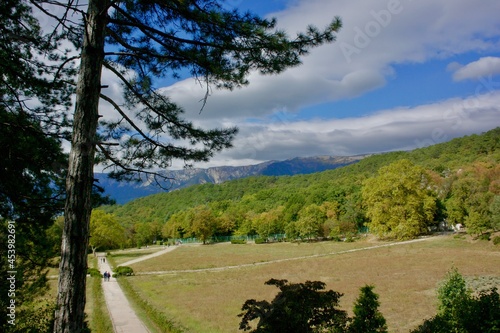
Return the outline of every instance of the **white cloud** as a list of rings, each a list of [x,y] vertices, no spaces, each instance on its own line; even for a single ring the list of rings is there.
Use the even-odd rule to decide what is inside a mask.
[[[245,165],[258,163],[269,160],[282,160],[299,156],[334,155],[352,155],[388,151],[414,149],[446,141],[456,137],[487,131],[499,125],[500,113],[500,91],[464,98],[456,98],[412,108],[397,108],[381,111],[364,117],[339,119],[318,119],[307,121],[285,121],[269,123],[248,123],[240,126],[240,133],[234,143],[234,147],[215,156],[211,162],[198,166],[203,167],[222,165]]]
[[[204,111],[200,113],[206,89],[191,78],[161,89],[186,110],[186,118],[204,127],[238,126],[241,130],[234,143],[234,148],[217,154],[209,165],[244,165],[267,160],[326,154],[343,155],[413,148],[450,139],[454,137],[488,130],[497,124],[500,114],[500,93],[497,86],[482,87],[481,91],[491,93],[467,98],[457,98],[411,108],[395,108],[358,118],[334,119],[318,119],[295,121],[293,114],[301,109],[322,103],[351,99],[384,86],[388,80],[397,75],[393,66],[411,63],[423,63],[436,58],[442,59],[470,52],[485,54],[499,52],[500,26],[500,0],[422,0],[418,1],[404,0],[291,0],[289,8],[272,15],[278,17],[279,27],[290,32],[303,31],[310,22],[322,28],[336,15],[342,17],[343,25],[335,43],[316,48],[304,60],[303,65],[276,76],[250,75],[250,86],[232,91],[213,90]],[[499,58],[485,57],[464,66],[455,63],[449,66],[456,80],[470,79],[500,72]],[[103,74],[103,83],[110,86],[102,92],[112,96],[121,104],[120,88],[106,70]],[[107,117],[116,117],[109,105],[102,103],[100,112]]]
[[[250,86],[231,92],[214,90],[203,112],[199,113],[205,90],[192,80],[186,80],[164,89],[167,94],[186,108],[187,116],[200,124],[211,126],[225,124],[238,126],[241,130],[234,143],[235,147],[219,154],[207,165],[243,165],[267,160],[326,154],[343,155],[414,148],[451,139],[458,136],[485,131],[498,124],[500,97],[496,87],[483,87],[476,92],[495,92],[490,94],[448,100],[411,108],[400,108],[383,111],[360,118],[342,119],[323,119],[296,121],[289,114],[315,104],[355,98],[375,89],[381,89],[395,74],[394,65],[426,62],[433,59],[443,59],[468,52],[497,52],[500,35],[500,22],[497,17],[500,10],[500,2],[496,0],[471,1],[467,0],[412,1],[384,0],[335,1],[327,0],[296,0],[289,8],[271,15],[277,17],[279,26],[289,32],[303,31],[309,22],[323,28],[336,14],[342,18],[343,25],[336,42],[313,50],[304,60],[303,65],[286,71],[283,75],[266,77],[255,74],[250,76]],[[265,122],[278,113],[282,114],[283,121]],[[261,121],[245,122],[248,118]]]
[[[462,67],[458,67],[456,63],[451,64],[450,69],[454,70],[453,79],[457,81],[460,81],[468,79],[479,79],[483,77],[488,77],[492,75],[496,75],[500,74],[500,57],[483,57],[476,61],[470,63]]]
[[[497,17],[500,7],[500,2],[496,0],[485,0],[478,2],[467,0],[414,1],[384,0],[335,1],[327,0],[297,0],[286,10],[272,14],[278,18],[279,26],[292,34],[297,31],[302,31],[311,23],[323,28],[336,14],[342,18],[343,26],[335,43],[322,46],[313,50],[304,60],[304,64],[277,76],[250,75],[250,86],[231,92],[214,90],[203,112],[198,116],[206,90],[192,79],[184,80],[164,89],[168,95],[185,107],[188,116],[197,119],[208,119],[260,117],[272,114],[278,110],[292,112],[315,104],[352,98],[381,87],[395,74],[392,67],[396,64],[413,63],[422,63],[431,59],[442,58],[471,51],[487,52],[498,49],[498,39],[500,35],[500,22]]]

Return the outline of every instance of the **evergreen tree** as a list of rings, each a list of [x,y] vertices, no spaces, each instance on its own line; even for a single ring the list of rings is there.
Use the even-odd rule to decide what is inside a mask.
[[[466,282],[462,275],[455,268],[450,271],[438,290],[438,294],[439,306],[437,315],[425,321],[411,333],[465,333],[488,332],[498,332],[500,325],[500,295],[496,288],[480,292],[474,295],[471,289],[467,288]]]
[[[442,316],[452,326],[458,328],[465,315],[469,312],[472,295],[472,290],[467,288],[466,281],[456,268],[455,268],[448,272],[446,279],[438,289],[438,301],[439,299],[438,315]]]
[[[386,321],[382,314],[378,309],[379,305],[378,296],[373,290],[374,286],[365,285],[367,286],[362,287],[360,291],[360,295],[356,301],[353,309],[354,315],[350,324],[348,332],[351,333],[387,333],[387,328]]]
[[[61,70],[50,64],[68,60],[62,52],[57,51],[59,41],[64,37],[56,32],[44,34],[27,1],[17,0],[5,0],[0,3],[0,125],[0,235],[1,242],[0,253],[2,260],[0,266],[0,289],[2,296],[0,300],[0,332],[43,332],[50,329],[54,305],[40,306],[40,298],[47,290],[46,276],[49,260],[54,254],[51,239],[46,234],[56,215],[62,211],[64,200],[64,174],[67,163],[66,155],[62,151],[60,139],[67,134],[65,130],[69,124],[66,118],[66,113],[72,88],[68,83],[68,75],[72,74],[71,65]],[[8,307],[14,305],[16,312],[14,318]]]
[[[182,108],[155,89],[155,79],[171,76],[178,77],[178,73],[185,70],[208,87],[231,89],[248,84],[246,77],[253,69],[265,74],[275,74],[300,63],[300,59],[309,49],[334,40],[334,33],[342,26],[338,17],[322,31],[310,25],[305,33],[300,33],[294,38],[290,38],[282,31],[275,29],[277,21],[264,19],[248,13],[242,14],[235,10],[227,10],[219,1],[205,0],[159,0],[151,1],[129,0],[118,1],[102,0],[89,0],[85,9],[73,1],[33,1],[35,7],[58,22],[79,50],[80,60],[72,127],[72,141],[69,161],[58,297],[55,326],[55,332],[82,332],[84,316],[86,263],[89,236],[89,226],[94,164],[100,163],[108,168],[115,178],[137,179],[146,176],[157,177],[155,170],[170,167],[173,158],[183,160],[185,164],[208,160],[213,153],[230,146],[237,130],[233,128],[204,130],[181,118]],[[109,70],[123,85],[126,105],[121,105],[101,92],[101,75],[103,67]],[[114,107],[116,115],[99,121],[98,108],[100,97]],[[45,7],[46,3],[64,9],[64,15],[58,16]],[[75,18],[81,14],[81,21]]]

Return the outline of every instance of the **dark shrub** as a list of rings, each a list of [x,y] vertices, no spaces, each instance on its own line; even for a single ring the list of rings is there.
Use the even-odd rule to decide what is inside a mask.
[[[98,269],[94,268],[88,268],[87,273],[88,274],[92,277],[102,277],[102,275]]]
[[[266,243],[266,239],[262,238],[256,238],[255,240],[255,244],[261,244]]]
[[[134,275],[133,269],[127,266],[118,266],[115,270],[113,276],[114,277],[125,276],[129,276]]]

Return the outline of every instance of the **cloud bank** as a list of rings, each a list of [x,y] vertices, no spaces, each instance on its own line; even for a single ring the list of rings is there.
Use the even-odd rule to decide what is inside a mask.
[[[415,148],[449,140],[455,137],[487,131],[500,124],[500,80],[496,75],[500,74],[500,19],[500,0],[471,1],[467,0],[357,0],[292,0],[284,10],[269,15],[277,18],[279,26],[291,35],[298,31],[304,31],[310,22],[320,28],[326,26],[336,15],[341,17],[343,25],[335,43],[316,48],[304,58],[302,66],[288,70],[277,76],[262,76],[254,72],[249,76],[250,85],[234,91],[213,90],[201,114],[206,88],[192,78],[158,89],[184,108],[188,119],[205,128],[231,126],[241,128],[232,148],[216,155],[210,163],[195,165],[201,167],[220,165],[243,165],[302,156],[325,155],[348,155]],[[363,115],[355,114],[346,118],[337,117],[333,106],[329,116],[307,120],[302,112],[300,121],[294,118],[302,110],[340,101],[356,103],[357,98],[375,90],[384,91],[389,81],[398,77],[398,68],[407,65],[423,66],[433,61],[444,61],[450,65],[439,69],[450,78],[449,84],[459,84],[468,80],[478,80],[476,89],[441,100],[426,101],[415,107],[394,106],[383,110],[372,110]],[[456,62],[456,57],[469,53],[475,58],[463,65]],[[110,95],[118,95],[119,87],[107,81],[110,86]],[[387,99],[391,100],[391,91],[387,91]]]
[[[471,51],[485,52],[499,50],[500,24],[496,14],[500,12],[500,2],[495,0],[476,2],[465,0],[413,1],[385,0],[341,1],[321,0],[293,1],[287,10],[269,15],[277,17],[280,27],[292,34],[306,28],[307,24],[312,23],[319,27],[327,25],[334,16],[339,15],[343,21],[343,27],[334,43],[317,48],[304,58],[303,65],[289,70],[278,76],[250,75],[250,86],[231,92],[217,90],[213,91],[201,119],[239,118],[267,116],[281,110],[296,112],[302,108],[321,103],[355,98],[385,85],[387,80],[395,74],[393,66],[399,64],[424,63],[429,60],[445,58]],[[200,101],[207,91],[191,78],[165,88],[165,92],[182,105],[191,117],[196,117],[201,107]]]
[[[380,111],[363,117],[336,119],[315,119],[308,121],[288,121],[240,125],[240,133],[235,142],[235,147],[216,156],[214,160],[204,166],[227,165],[243,165],[259,163],[268,160],[282,160],[297,156],[338,155],[343,156],[420,148],[449,140],[453,138],[487,131],[499,125],[500,113],[500,91],[461,99],[457,98],[411,108],[398,108]]]

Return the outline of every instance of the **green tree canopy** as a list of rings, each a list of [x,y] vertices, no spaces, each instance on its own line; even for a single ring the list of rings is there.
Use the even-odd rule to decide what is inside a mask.
[[[495,195],[498,195],[499,191],[496,184],[500,173],[500,165],[495,162],[485,162],[477,161],[471,165],[459,170],[453,178],[450,195],[445,203],[447,211],[448,221],[452,224],[461,224],[467,226],[467,232],[473,235],[479,235],[490,229],[495,229],[495,218],[494,211],[491,210]]]
[[[427,174],[423,168],[415,165],[408,160],[403,159],[381,168],[376,176],[366,180],[363,185],[362,195],[366,209],[366,215],[371,221],[367,224],[371,232],[381,237],[403,239],[413,238],[427,232],[427,228],[433,221],[436,210],[436,200],[430,189],[432,185]]]
[[[373,293],[374,286],[366,285],[360,289],[360,294],[355,303],[353,308],[354,316],[349,325],[348,333],[387,333],[387,328],[386,321],[382,314],[378,309],[379,305],[378,296],[374,291]]]
[[[125,237],[125,231],[124,227],[120,225],[117,219],[114,215],[95,208],[92,212],[90,223],[90,236],[89,245],[91,246],[94,256],[97,249],[105,250],[118,248],[124,245],[126,240]]]
[[[494,230],[500,230],[500,195],[495,195],[490,205],[491,221],[491,225]]]
[[[419,327],[412,331],[412,333],[471,333],[482,332],[497,332],[500,324],[500,295],[496,287],[489,290],[476,293],[469,289],[463,276],[454,268],[448,274],[438,289],[438,299],[439,303],[437,315],[430,319],[426,320]]]
[[[256,333],[280,333],[299,332],[303,333],[314,332],[344,332],[347,325],[347,312],[338,309],[339,301],[342,294],[331,290],[325,291],[325,283],[318,281],[307,281],[303,283],[290,283],[286,280],[271,279],[265,284],[277,286],[280,290],[272,302],[265,301],[247,300],[242,307],[240,330],[248,331]],[[254,329],[252,327],[253,320],[258,320]]]
[[[217,232],[218,226],[218,222],[216,217],[208,206],[199,206],[194,208],[192,213],[191,230],[196,237],[201,240],[204,244]]]
[[[296,223],[296,227],[300,238],[307,239],[316,238],[323,235],[323,225],[327,219],[325,208],[319,206],[315,204],[312,204],[305,207],[299,211],[298,215],[298,219]]]
[[[253,217],[252,221],[252,225],[261,238],[266,239],[273,234],[284,233],[283,218],[283,207],[281,206],[259,214]]]
[[[47,230],[53,222],[56,215],[60,214],[64,205],[64,178],[67,165],[67,156],[63,153],[60,139],[67,135],[67,108],[72,88],[67,76],[71,71],[71,66],[60,70],[56,79],[57,67],[51,65],[50,61],[65,61],[65,51],[56,49],[61,36],[56,32],[45,34],[36,18],[28,1],[18,0],[6,0],[0,2],[0,189],[0,272],[2,278],[0,282],[0,332],[13,332],[43,331],[49,329],[53,308],[39,307],[39,297],[47,291],[46,274],[50,259],[54,254],[51,238],[47,236]],[[16,312],[15,325],[9,324],[8,309],[11,301],[15,301]],[[9,298],[10,283],[8,271],[15,272],[15,296]],[[49,64],[41,60],[48,59]]]

